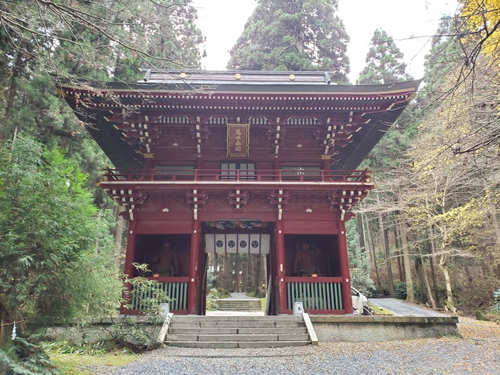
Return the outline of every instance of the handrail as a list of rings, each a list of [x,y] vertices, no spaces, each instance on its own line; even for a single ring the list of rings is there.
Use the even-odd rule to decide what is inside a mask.
[[[105,175],[107,181],[217,181],[271,181],[282,182],[293,181],[316,182],[370,182],[370,177],[367,170],[288,170],[259,169],[251,170],[229,169],[172,169],[167,171],[143,170],[133,170],[121,171],[114,169],[107,169]]]

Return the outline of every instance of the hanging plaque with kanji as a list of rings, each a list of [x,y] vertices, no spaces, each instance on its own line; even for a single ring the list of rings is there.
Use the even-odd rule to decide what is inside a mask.
[[[245,159],[249,158],[249,124],[231,124],[227,123],[227,159]]]

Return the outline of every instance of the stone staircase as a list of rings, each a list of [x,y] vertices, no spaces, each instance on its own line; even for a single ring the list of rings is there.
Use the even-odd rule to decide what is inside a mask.
[[[232,298],[228,299],[218,299],[217,302],[218,306],[218,310],[225,311],[261,311],[261,304],[259,299],[237,299]]]
[[[166,342],[169,346],[200,348],[255,348],[272,347],[303,346],[311,343],[302,317],[290,316],[187,316],[175,315],[169,327]]]

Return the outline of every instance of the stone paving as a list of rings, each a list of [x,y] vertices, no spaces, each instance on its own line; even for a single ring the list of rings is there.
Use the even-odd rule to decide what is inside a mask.
[[[392,311],[395,315],[400,316],[449,316],[449,314],[441,313],[431,309],[415,304],[404,301],[399,299],[393,298],[370,298],[369,302],[386,309]]]

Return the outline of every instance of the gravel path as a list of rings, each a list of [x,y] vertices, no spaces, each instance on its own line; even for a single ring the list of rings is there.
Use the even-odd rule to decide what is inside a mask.
[[[131,364],[108,373],[113,375],[150,374],[354,374],[358,375],[365,374],[478,374],[500,374],[500,326],[493,323],[477,322],[471,319],[460,324],[463,338],[422,339],[416,340],[369,343],[321,343],[317,346],[269,349],[203,349],[165,348],[143,355],[140,360]]]
[[[428,309],[415,304],[410,303],[405,301],[393,298],[370,298],[368,301],[380,307],[382,307],[393,312],[395,315],[408,316],[448,316],[450,315],[438,312],[431,309]]]

